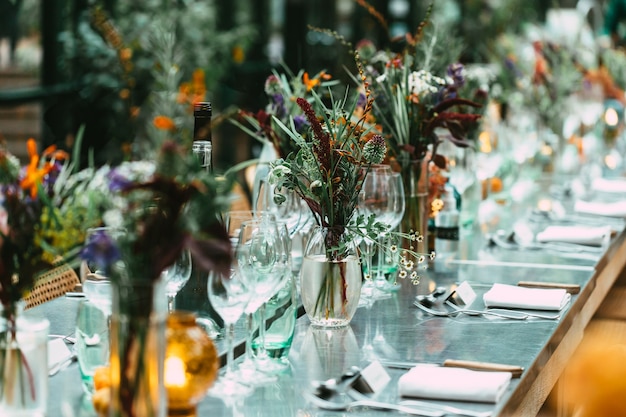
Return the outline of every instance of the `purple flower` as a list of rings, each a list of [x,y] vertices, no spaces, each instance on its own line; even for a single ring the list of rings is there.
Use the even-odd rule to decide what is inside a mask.
[[[301,134],[305,128],[309,126],[309,124],[306,118],[303,114],[299,114],[301,115],[296,115],[294,118],[294,125],[297,132]]]
[[[107,234],[105,230],[98,230],[89,236],[84,247],[81,252],[80,256],[82,259],[95,265],[98,270],[108,270],[111,265],[121,258],[121,254],[120,251],[112,237]]]
[[[447,75],[452,78],[453,84],[457,89],[461,87],[465,84],[464,69],[463,64],[459,63],[453,63],[448,66],[447,71]]]
[[[282,94],[278,93],[271,95],[272,107],[272,111],[275,116],[282,119],[286,113],[286,109],[284,105],[284,98]]]
[[[109,182],[109,190],[113,192],[118,192],[123,190],[127,188],[134,183],[122,175],[115,169],[111,171],[107,175]]]

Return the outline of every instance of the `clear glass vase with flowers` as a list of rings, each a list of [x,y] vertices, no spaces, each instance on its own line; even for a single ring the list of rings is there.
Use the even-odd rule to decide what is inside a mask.
[[[297,151],[271,163],[269,180],[276,188],[274,199],[279,203],[285,200],[284,192],[294,192],[306,203],[317,225],[305,249],[300,277],[302,299],[305,310],[313,325],[325,327],[343,327],[349,323],[357,307],[361,289],[362,273],[357,246],[365,236],[374,242],[381,232],[387,231],[389,225],[376,221],[375,216],[355,215],[361,188],[371,165],[381,163],[386,153],[386,146],[383,137],[376,134],[366,125],[366,119],[373,103],[366,93],[364,101],[359,95],[352,97],[347,93],[341,100],[330,95],[330,107],[325,105],[317,94],[313,94],[314,103],[318,110],[305,98],[298,98],[296,102],[305,115],[309,125],[304,134],[299,132],[292,117],[288,125],[274,118],[274,122],[295,142]]]
[[[231,252],[229,237],[218,216],[227,206],[232,181],[205,171],[187,149],[167,139],[162,145],[156,163],[141,176],[129,175],[128,164],[107,171],[101,192],[114,196],[103,217],[105,226],[125,229],[115,239],[104,232],[91,235],[83,251],[83,258],[94,263],[111,277],[114,293],[111,329],[111,379],[110,416],[163,416],[166,410],[163,374],[163,364],[165,349],[165,317],[167,312],[166,299],[163,289],[162,272],[177,260],[183,250],[188,250],[199,267],[205,270],[225,270],[230,266]]]
[[[458,57],[444,55],[443,59],[449,58],[447,68],[442,65],[442,57],[434,53],[440,38],[435,35],[436,27],[428,25],[428,15],[414,34],[408,34],[403,38],[399,38],[403,43],[393,50],[379,50],[369,41],[361,41],[355,48],[363,63],[356,81],[366,80],[372,92],[373,102],[372,121],[381,125],[389,148],[388,160],[394,169],[402,173],[406,199],[406,210],[399,229],[406,233],[417,233],[420,251],[427,251],[427,224],[432,210],[427,205],[431,192],[428,178],[429,164],[433,163],[442,169],[446,169],[446,159],[438,153],[438,146],[444,140],[450,140],[455,146],[468,147],[472,143],[466,139],[466,131],[482,116],[467,109],[482,107],[479,103],[461,97],[459,92],[463,84],[463,66],[454,62]],[[451,132],[442,139],[438,134],[439,128]],[[454,52],[454,48],[450,48],[447,53]],[[426,28],[433,29],[426,33]]]

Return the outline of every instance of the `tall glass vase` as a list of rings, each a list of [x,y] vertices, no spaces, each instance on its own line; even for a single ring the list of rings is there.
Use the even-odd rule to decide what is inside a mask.
[[[414,234],[418,237],[416,241],[409,240],[408,243],[414,245],[413,250],[420,253],[428,253],[428,224],[430,211],[429,206],[428,173],[428,161],[424,160],[419,160],[415,161],[404,161],[401,168],[402,169],[403,183],[405,190],[405,211],[400,226],[401,232]]]
[[[48,386],[48,352],[47,347],[49,328],[49,321],[44,318],[24,317],[22,305],[11,309],[1,309],[0,322],[0,416],[7,417],[21,417],[25,416],[42,417],[46,414]]]
[[[130,281],[114,285],[111,325],[111,405],[110,417],[165,417],[167,410],[167,399],[163,374],[166,342],[165,329],[167,310],[167,298],[165,294],[165,283],[160,279],[154,282],[147,280]]]
[[[305,250],[300,277],[301,281],[301,297],[304,309],[313,326],[330,328],[348,326],[358,306],[361,290],[363,275],[354,240],[343,227],[328,228],[324,227],[315,227]]]

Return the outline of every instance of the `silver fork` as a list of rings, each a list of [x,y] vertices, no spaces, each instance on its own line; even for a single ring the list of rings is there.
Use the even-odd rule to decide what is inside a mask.
[[[472,417],[490,417],[493,413],[490,411],[479,411],[464,409],[456,407],[439,404],[433,404],[426,402],[415,400],[405,400],[398,403],[401,405],[422,407],[427,408],[431,408],[434,410],[440,410],[445,413],[453,414],[461,416]]]
[[[529,316],[524,313],[520,312],[510,312],[513,314],[505,314],[487,311],[460,309],[452,311],[446,311],[434,310],[427,307],[423,305],[416,301],[414,305],[429,314],[440,317],[454,317],[460,314],[475,315],[489,315],[502,318],[514,320],[526,320]]]
[[[486,412],[464,409],[457,407],[447,406],[443,404],[430,403],[430,402],[414,400],[404,400],[397,403],[400,405],[415,407],[444,413],[444,415],[449,414],[454,414],[469,417],[489,417],[492,413],[489,411]],[[348,395],[355,400],[368,400],[366,396],[355,389],[351,389],[347,391]]]
[[[319,408],[331,411],[346,411],[358,407],[369,407],[382,410],[397,411],[408,414],[429,417],[441,417],[445,416],[446,412],[429,407],[429,409],[410,407],[412,406],[389,403],[387,403],[371,400],[356,400],[344,402],[338,402],[326,400],[309,393],[304,393],[305,397],[312,403]]]
[[[537,318],[551,320],[557,320],[560,318],[560,314],[553,315],[537,313],[527,312],[526,311],[522,312],[514,310],[503,308],[488,308],[485,310],[474,310],[464,309],[453,303],[449,301],[446,301],[446,305],[451,306],[454,310],[462,312],[475,312],[478,314],[515,314],[524,315],[528,317],[532,317]]]

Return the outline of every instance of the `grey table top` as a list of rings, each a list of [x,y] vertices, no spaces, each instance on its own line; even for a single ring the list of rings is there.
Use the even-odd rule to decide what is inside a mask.
[[[337,377],[345,370],[354,365],[364,368],[375,358],[432,363],[440,363],[447,359],[459,359],[501,363],[522,366],[525,370],[521,378],[514,380],[498,404],[455,403],[469,409],[492,411],[494,416],[512,415],[515,410],[536,407],[528,398],[561,345],[569,350],[569,334],[586,324],[591,314],[587,310],[597,296],[598,287],[609,285],[600,281],[615,279],[615,268],[623,267],[625,246],[623,235],[618,235],[601,259],[576,259],[542,251],[508,251],[490,247],[484,240],[474,239],[463,242],[458,257],[444,263],[436,263],[426,271],[419,286],[403,280],[401,290],[367,308],[359,308],[350,326],[342,329],[329,330],[312,328],[305,315],[298,319],[294,341],[289,355],[290,367],[281,374],[277,382],[256,388],[253,394],[229,405],[219,398],[206,397],[199,407],[199,415],[226,416],[329,416],[343,413],[320,410],[306,401],[301,393],[310,389],[312,381]],[[522,280],[581,284],[582,291],[574,297],[558,321],[545,320],[515,321],[477,317],[440,318],[428,316],[412,305],[415,295],[428,293],[439,285],[455,285],[462,281],[469,281],[480,297],[493,282],[514,284]],[[83,394],[77,365],[74,364],[50,379],[49,417],[94,416],[90,400]],[[72,334],[79,299],[60,298],[30,310],[29,314],[44,315],[51,321],[51,334]],[[406,371],[389,369],[392,380],[376,398],[385,401],[398,402],[397,380]],[[358,409],[358,415],[380,415],[381,411]],[[539,403],[544,401],[547,392],[536,393]],[[549,377],[546,383],[551,389],[555,377]]]
[[[455,257],[445,260],[439,259],[425,272],[419,286],[403,280],[401,290],[386,299],[378,300],[369,307],[360,307],[350,325],[342,329],[329,330],[313,328],[305,315],[298,319],[293,344],[289,354],[290,365],[274,383],[257,387],[251,395],[233,402],[207,396],[199,406],[198,415],[203,416],[332,416],[346,413],[321,410],[306,401],[302,394],[311,388],[311,381],[337,377],[351,366],[365,367],[375,359],[387,359],[417,362],[440,363],[447,359],[461,359],[517,365],[524,367],[522,377],[513,380],[501,400],[496,404],[457,402],[452,404],[470,409],[491,411],[493,416],[532,415],[536,414],[581,338],[585,327],[619,274],[626,266],[626,245],[624,233],[619,233],[602,254],[564,253],[548,250],[511,250],[496,246],[478,228],[462,236],[459,250]],[[580,284],[581,292],[574,296],[558,321],[542,320],[516,321],[465,316],[453,318],[431,317],[412,305],[416,295],[429,293],[437,286],[451,286],[467,280],[478,294],[478,303],[482,303],[481,295],[495,282],[515,284],[521,280]],[[77,364],[73,364],[49,380],[48,417],[78,417],[95,415],[89,398],[83,393]],[[32,309],[27,313],[47,317],[51,323],[51,334],[73,334],[76,314],[80,299],[59,298]],[[392,381],[376,396],[381,401],[398,402],[397,380],[406,370],[387,369]],[[357,409],[358,416],[383,415],[379,410]],[[237,339],[244,340],[243,319],[237,325]],[[517,213],[509,213],[511,222],[517,220]],[[624,221],[615,223],[620,231],[624,229]],[[223,353],[223,341],[217,340],[218,349]],[[513,227],[510,223],[501,226],[505,231]]]

